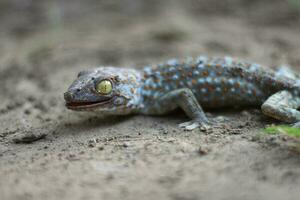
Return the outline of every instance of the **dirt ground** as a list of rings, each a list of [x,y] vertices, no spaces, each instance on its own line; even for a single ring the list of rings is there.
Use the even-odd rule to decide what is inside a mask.
[[[299,1],[265,0],[206,0],[170,0],[162,1],[156,0],[68,1],[1,0],[0,5],[0,177],[0,200],[35,199],[170,199],[178,200],[213,199],[231,200],[236,199],[287,199],[300,199],[300,154],[298,140],[284,136],[266,136],[260,132],[265,126],[277,122],[263,116],[259,109],[252,108],[217,110],[208,111],[209,118],[223,118],[224,122],[221,127],[205,133],[199,130],[185,132],[178,128],[178,124],[188,119],[181,111],[164,117],[140,116],[106,117],[69,111],[64,107],[63,93],[80,70],[100,65],[108,65],[141,68],[145,65],[157,63],[176,57],[196,56],[202,54],[217,56],[229,55],[256,62],[272,67],[283,64],[289,64],[300,71],[300,12]],[[38,135],[37,141],[26,143],[26,138],[33,134]]]

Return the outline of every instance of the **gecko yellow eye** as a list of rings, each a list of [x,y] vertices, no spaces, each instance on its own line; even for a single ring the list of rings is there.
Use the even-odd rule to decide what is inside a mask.
[[[108,80],[104,80],[100,81],[96,86],[96,89],[98,93],[106,95],[110,93],[112,90],[112,83]]]

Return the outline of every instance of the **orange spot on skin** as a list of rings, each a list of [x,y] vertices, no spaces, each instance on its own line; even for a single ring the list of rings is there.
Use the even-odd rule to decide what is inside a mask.
[[[215,87],[211,85],[208,87],[209,92],[213,92],[215,89]]]
[[[165,81],[169,83],[170,81],[171,83],[171,79],[168,75],[166,78],[165,76]]]
[[[209,89],[210,85],[207,83],[206,83],[202,86],[205,88]]]
[[[205,78],[206,77],[209,75],[208,71],[203,71],[202,74]]]
[[[224,94],[228,92],[229,90],[226,86],[223,90],[223,92]]]
[[[225,85],[226,81],[226,79],[222,78],[221,80],[221,84]]]
[[[165,72],[165,76],[166,78],[170,78],[171,75],[172,77],[172,72]]]
[[[152,86],[148,86],[147,90],[153,90],[154,88]]]
[[[158,83],[159,81],[158,77],[157,79],[156,77],[154,80],[155,83]]]
[[[240,84],[237,82],[238,83],[234,83],[236,84],[234,85],[236,89],[239,89],[240,88]]]
[[[153,72],[154,71],[158,69],[158,65],[157,67],[156,65],[152,67]]]
[[[246,93],[248,91],[244,88],[242,88],[241,91],[242,93]]]
[[[144,90],[148,90],[150,88],[148,86],[144,86],[143,89]]]
[[[194,86],[197,82],[195,79],[192,79],[192,83]]]

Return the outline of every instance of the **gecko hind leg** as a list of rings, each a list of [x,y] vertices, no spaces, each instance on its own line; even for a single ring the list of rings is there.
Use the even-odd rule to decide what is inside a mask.
[[[179,127],[184,129],[185,130],[192,130],[199,127],[206,129],[208,129],[210,124],[208,119],[207,119],[203,110],[192,91],[188,88],[181,88],[183,89],[179,89],[169,92],[161,97],[157,100],[157,105],[159,105],[159,109],[158,110],[159,114],[163,114],[175,109],[175,108],[179,107],[192,119],[191,121],[180,124]]]
[[[284,122],[291,123],[296,123],[295,126],[299,125],[300,127],[300,111],[296,110],[299,108],[300,104],[300,98],[296,96],[295,96],[289,91],[284,90],[277,93],[269,97],[262,106],[262,112],[266,115]]]

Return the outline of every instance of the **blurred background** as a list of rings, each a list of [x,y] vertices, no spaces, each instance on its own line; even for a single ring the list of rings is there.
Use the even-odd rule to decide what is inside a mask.
[[[0,199],[52,199],[53,195],[59,199],[100,199],[121,199],[141,199],[146,196],[158,199],[202,199],[202,197],[216,197],[212,199],[292,199],[299,196],[299,159],[278,150],[267,151],[256,143],[234,134],[215,132],[209,135],[178,133],[177,124],[184,121],[183,117],[152,118],[140,116],[122,121],[110,118],[103,122],[97,118],[82,118],[64,107],[63,93],[81,70],[101,65],[108,65],[141,69],[144,65],[155,64],[174,57],[181,58],[203,54],[211,56],[231,56],[273,67],[284,64],[289,64],[296,70],[300,71],[300,0],[44,0],[0,0]],[[251,136],[257,134],[256,130],[265,126],[259,111],[243,115],[238,112],[229,121],[240,123],[236,127],[243,127],[244,119],[251,119]],[[45,139],[29,145],[15,144],[9,137],[23,134],[25,124],[30,133],[46,132],[49,136]],[[206,144],[212,151],[207,157],[201,157],[209,151],[199,149],[200,144]],[[118,142],[126,139],[127,144]],[[95,138],[100,142],[94,145]]]
[[[230,55],[271,65],[287,62],[295,67],[300,66],[299,56],[299,41],[298,37],[300,20],[300,0],[220,0],[167,0],[163,1],[157,0],[88,0],[84,1],[76,0],[53,1],[47,0],[0,0],[0,78],[2,90],[1,96],[7,97],[12,96],[30,88],[18,85],[22,77],[43,91],[59,87],[51,82],[55,79],[65,79],[54,74],[58,73],[61,77],[66,70],[67,77],[72,77],[79,70],[87,66],[102,65],[117,65],[139,67],[151,63],[160,62],[168,58],[177,57],[196,56],[200,54],[215,55]],[[27,93],[36,93],[36,91],[27,91]]]

